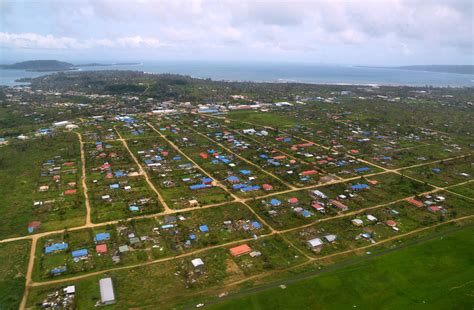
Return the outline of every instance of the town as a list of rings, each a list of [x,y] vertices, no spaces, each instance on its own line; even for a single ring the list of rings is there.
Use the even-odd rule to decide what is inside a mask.
[[[468,88],[434,88],[428,87],[321,85],[281,83],[220,82],[173,75],[157,75],[134,72],[103,71],[62,73],[31,79],[27,86],[5,87],[0,88],[0,224],[0,256],[4,266],[0,268],[0,287],[25,287],[13,294],[22,307],[44,309],[91,309],[95,307],[137,308],[152,305],[161,309],[201,306],[214,299],[224,299],[243,289],[289,278],[300,273],[325,271],[354,259],[368,259],[376,253],[391,251],[422,238],[472,226],[474,218],[474,127],[474,92]]]

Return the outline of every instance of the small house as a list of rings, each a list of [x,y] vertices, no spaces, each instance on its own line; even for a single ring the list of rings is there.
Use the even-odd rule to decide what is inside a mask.
[[[322,240],[319,238],[313,238],[315,239],[308,240],[306,243],[309,248],[313,249],[319,247],[321,247],[323,244]]]
[[[230,247],[230,252],[232,256],[237,257],[252,252],[252,250],[247,244],[243,244],[243,245],[238,246],[231,248]]]

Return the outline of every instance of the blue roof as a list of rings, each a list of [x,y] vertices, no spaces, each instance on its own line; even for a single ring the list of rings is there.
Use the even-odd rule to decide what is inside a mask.
[[[257,229],[261,228],[261,224],[259,222],[255,221],[253,222],[252,223],[252,227],[255,229]]]
[[[110,189],[119,189],[120,185],[119,187],[119,184],[112,184],[108,187],[110,187]]]
[[[196,239],[196,235],[194,234],[190,234],[189,237],[190,240],[195,240]]]
[[[78,249],[80,250],[76,250],[71,252],[72,256],[72,257],[76,258],[77,257],[87,256],[88,254],[88,250],[86,249]]]
[[[53,268],[50,272],[51,274],[56,275],[67,271],[67,270],[66,266],[60,266],[62,267]]]
[[[173,160],[178,161],[182,159],[182,157],[178,155],[176,156],[175,157],[174,155]]]
[[[68,249],[68,243],[56,243],[49,246],[45,247],[44,252],[47,254],[57,251],[60,251]]]
[[[234,182],[238,182],[239,180],[239,178],[235,176],[229,176],[227,179],[227,181]]]
[[[240,170],[240,173],[244,175],[248,175],[252,173],[251,172],[250,170],[249,170],[244,169]]]
[[[201,225],[199,228],[201,232],[208,232],[209,230],[209,229],[207,225]]]
[[[281,203],[281,201],[277,199],[276,200],[275,198],[271,200],[270,203],[271,205],[276,206],[280,205]]]
[[[209,187],[207,184],[197,184],[189,186],[190,189],[193,190],[201,189]]]
[[[441,169],[439,168],[432,168],[432,171],[436,173],[437,173],[441,172]]]
[[[205,178],[202,178],[202,182],[205,183],[209,183],[213,181],[212,178],[207,177],[203,177]]]
[[[370,170],[370,168],[368,167],[362,167],[354,169],[356,172],[365,172]]]
[[[303,216],[306,217],[310,217],[311,216],[311,212],[307,211],[309,210],[304,210],[302,213]]]
[[[247,192],[250,191],[259,190],[260,188],[260,186],[259,185],[255,185],[253,186],[249,186],[239,189],[243,192]]]
[[[132,211],[139,211],[139,207],[137,206],[129,206],[129,210]]]
[[[233,189],[240,189],[246,186],[243,184],[235,184],[231,187],[233,187]]]
[[[96,242],[110,239],[110,234],[108,233],[98,233],[97,235],[96,233],[95,240]]]
[[[352,185],[351,188],[353,190],[358,190],[367,189],[370,187],[366,184],[355,184],[357,185]]]
[[[114,173],[116,177],[120,177],[124,176],[124,172],[120,170],[116,171]]]

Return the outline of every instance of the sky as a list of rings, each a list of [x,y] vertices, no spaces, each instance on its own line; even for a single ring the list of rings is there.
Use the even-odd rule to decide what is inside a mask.
[[[34,59],[54,59],[77,62],[98,61],[157,61],[186,60],[248,62],[292,62],[326,64],[382,65],[445,64],[474,64],[474,0],[291,0],[281,1],[259,0],[81,0],[0,0],[0,63]]]

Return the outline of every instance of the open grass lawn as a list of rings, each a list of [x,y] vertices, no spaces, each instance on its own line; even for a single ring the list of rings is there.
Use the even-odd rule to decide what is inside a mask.
[[[438,163],[416,167],[402,171],[405,174],[425,182],[442,187],[452,185],[474,179],[474,156],[468,156],[463,158],[444,161]]]
[[[463,184],[458,186],[453,186],[455,187],[450,188],[450,190],[456,193],[467,196],[467,197],[474,198],[474,182],[470,182],[470,183]]]
[[[53,136],[32,139],[26,142],[18,142],[1,148],[0,155],[0,210],[2,214],[0,221],[0,238],[4,238],[28,234],[27,227],[30,221],[40,221],[41,225],[37,231],[45,231],[77,226],[83,224],[85,220],[84,198],[80,184],[81,169],[80,152],[77,136],[73,133],[58,133]],[[77,191],[71,195],[66,195],[65,192],[70,189]],[[46,190],[41,191],[39,186],[49,186]]]
[[[472,254],[474,228],[470,228],[428,242],[394,252],[310,279],[305,280],[288,285],[286,289],[274,288],[257,294],[208,307],[208,309],[286,309],[378,309],[471,309],[474,304],[474,297],[472,293],[474,289],[474,258]]]
[[[22,298],[25,284],[25,277],[31,242],[29,241],[18,241],[0,245],[0,309],[4,310],[17,309]]]

